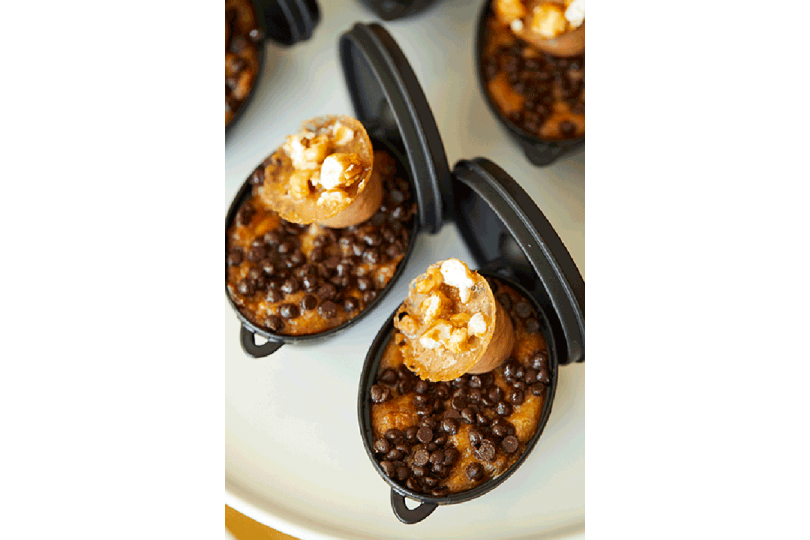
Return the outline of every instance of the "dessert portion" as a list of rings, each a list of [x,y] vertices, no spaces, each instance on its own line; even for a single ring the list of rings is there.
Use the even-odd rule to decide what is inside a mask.
[[[358,224],[365,221],[375,214],[382,200],[382,186],[379,175],[373,174],[374,153],[367,132],[360,122],[348,116],[325,116],[306,121],[301,131],[288,137],[283,145],[273,153],[264,171],[263,199],[285,220],[300,224],[318,223],[326,226],[340,228]]]
[[[254,84],[258,70],[258,48],[263,37],[263,33],[259,27],[254,9],[250,0],[225,0],[225,20],[226,36],[225,59],[225,124],[228,125],[243,102],[248,96]]]
[[[585,130],[585,64],[584,49],[577,54],[562,56],[539,48],[537,39],[530,39],[525,29],[530,26],[520,21],[534,19],[533,12],[526,9],[526,3],[519,1],[493,0],[493,11],[487,16],[482,57],[482,68],[489,96],[503,116],[516,126],[535,136],[545,140],[562,140],[583,137]],[[570,30],[556,38],[542,41],[547,45],[573,35]],[[584,48],[584,23],[574,30],[582,33]],[[568,8],[575,8],[578,4],[570,3]],[[541,30],[548,34],[552,30]],[[546,28],[541,24],[538,29]]]
[[[501,364],[509,354],[514,344],[514,331],[510,320],[503,308],[495,299],[488,282],[457,259],[449,259],[430,266],[426,272],[411,282],[408,296],[394,317],[394,324],[398,332],[397,339],[405,365],[420,377],[432,381],[450,381],[466,373],[484,373]]]
[[[226,232],[226,282],[228,293],[241,314],[257,327],[276,335],[298,335],[313,334],[334,328],[357,316],[373,302],[393,277],[410,244],[415,208],[411,187],[391,155],[383,151],[375,151],[374,172],[386,193],[376,212],[365,222],[343,229],[335,229],[315,224],[302,225],[285,220],[269,205],[264,194],[266,169],[274,164],[276,153],[256,169],[251,177],[252,192],[239,209],[234,221]]]
[[[398,332],[386,345],[375,381],[370,390],[374,457],[386,475],[401,486],[417,493],[437,497],[469,490],[504,473],[523,453],[538,428],[550,380],[547,345],[540,331],[540,321],[531,303],[513,288],[498,280],[488,278],[496,297],[514,328],[515,338],[507,361],[494,370],[480,374],[464,374],[450,381],[434,382],[422,380],[408,368]]]

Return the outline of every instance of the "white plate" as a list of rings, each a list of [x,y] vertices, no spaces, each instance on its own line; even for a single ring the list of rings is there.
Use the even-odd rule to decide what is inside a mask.
[[[362,446],[356,408],[359,375],[368,346],[386,318],[406,294],[408,282],[432,262],[449,257],[472,260],[452,223],[433,236],[421,234],[403,276],[373,313],[342,334],[319,344],[283,347],[272,356],[256,361],[245,356],[239,345],[239,323],[224,297],[226,346],[225,356],[226,416],[225,446],[226,504],[259,522],[302,539],[317,538],[546,538],[584,536],[584,365],[561,367],[557,395],[546,430],[528,460],[505,483],[483,497],[458,505],[440,507],[422,523],[406,527],[391,512],[389,489],[370,464]],[[480,94],[474,71],[473,38],[480,2],[444,0],[417,18],[385,24],[408,58],[431,104],[451,165],[459,159],[484,155],[500,165],[519,182],[550,220],[584,276],[584,149],[543,170],[533,167],[500,129]],[[232,130],[226,145],[225,211],[249,172],[304,120],[320,114],[352,112],[337,58],[337,37],[355,22],[374,19],[358,2],[321,1],[322,19],[312,40],[286,50],[268,46],[267,73],[246,114]]]

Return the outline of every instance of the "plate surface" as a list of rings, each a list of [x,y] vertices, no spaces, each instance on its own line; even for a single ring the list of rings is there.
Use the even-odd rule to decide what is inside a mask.
[[[405,296],[408,283],[431,263],[450,257],[471,260],[454,225],[449,224],[435,236],[421,235],[400,281],[374,312],[350,329],[322,343],[283,347],[268,359],[252,360],[239,347],[239,323],[224,297],[226,344],[225,356],[226,414],[225,446],[226,503],[251,518],[299,538],[498,538],[543,538],[584,536],[585,506],[584,404],[585,364],[561,367],[556,400],[544,434],[529,459],[510,479],[484,497],[459,505],[440,507],[420,525],[403,526],[391,512],[389,488],[373,469],[364,451],[357,421],[356,398],[360,371],[368,347],[385,318]],[[584,149],[544,169],[534,168],[508,139],[486,107],[474,76],[473,35],[480,2],[442,1],[420,16],[385,24],[410,61],[436,117],[451,166],[459,159],[485,156],[500,165],[518,181],[550,220],[584,276]],[[235,193],[254,167],[306,119],[321,114],[353,114],[343,82],[336,47],[339,35],[357,21],[370,22],[374,17],[357,2],[320,2],[323,18],[312,39],[286,50],[267,45],[267,71],[247,112],[227,138],[223,217]]]

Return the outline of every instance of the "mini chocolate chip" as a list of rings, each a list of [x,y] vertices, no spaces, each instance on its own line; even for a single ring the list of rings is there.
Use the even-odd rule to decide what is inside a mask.
[[[442,383],[437,387],[435,391],[438,398],[444,400],[450,395],[449,386],[447,383]]]
[[[384,438],[378,438],[374,443],[373,448],[375,453],[386,454],[390,451],[390,443]]]
[[[459,451],[454,447],[451,446],[445,449],[444,464],[446,466],[452,466],[457,460],[460,456]]]
[[[402,247],[397,244],[393,243],[386,248],[386,254],[391,258],[395,258],[400,256],[404,253]]]
[[[413,401],[414,403],[417,407],[422,406],[426,406],[430,400],[430,397],[426,395],[420,394],[418,394],[414,396]]]
[[[427,427],[433,429],[435,428],[437,424],[436,422],[433,418],[427,417],[420,422],[420,426],[423,427]]]
[[[334,299],[337,291],[335,286],[331,283],[327,283],[320,287],[317,292],[317,296],[322,300],[330,300]]]
[[[298,307],[293,304],[282,304],[279,308],[279,313],[283,319],[293,319],[298,317],[300,313]]]
[[[298,281],[293,277],[292,277],[285,280],[282,284],[280,290],[286,295],[290,295],[298,291],[299,287]]]
[[[507,423],[498,418],[495,422],[492,423],[491,428],[492,433],[497,437],[502,438],[508,435],[509,431]]]
[[[537,396],[541,396],[545,394],[545,386],[542,382],[538,382],[530,387],[530,389],[533,395]]]
[[[510,454],[515,452],[519,446],[519,442],[516,436],[510,435],[503,439],[502,444],[501,442],[501,447],[505,452]]]
[[[329,319],[335,317],[337,313],[337,306],[334,302],[330,301],[325,301],[319,306],[318,311],[320,315],[324,318]]]
[[[415,478],[411,477],[412,478],[408,478],[406,483],[406,487],[412,491],[416,491],[417,492],[421,491],[421,487],[420,487],[418,482]]]
[[[404,221],[408,219],[409,215],[409,209],[404,205],[399,205],[392,211],[391,216],[394,220],[400,221]]]
[[[363,300],[367,305],[374,301],[376,299],[377,295],[377,291],[372,290],[368,290],[363,293]]]
[[[430,455],[424,448],[420,448],[414,453],[413,457],[413,461],[414,465],[419,466],[423,466],[427,464],[429,460]]]
[[[450,489],[446,486],[439,486],[429,492],[433,498],[434,497],[443,497],[447,495]]]
[[[308,294],[301,300],[300,304],[302,311],[309,311],[315,309],[318,304],[318,300],[314,295]]]
[[[351,275],[353,268],[352,262],[344,260],[339,263],[336,268],[337,275],[341,277],[347,277]]]
[[[381,261],[381,255],[379,249],[375,248],[371,248],[363,253],[363,257],[364,261],[370,264],[379,264]]]
[[[428,452],[432,452],[438,449],[438,445],[434,442],[430,442],[425,447]]]
[[[267,291],[265,298],[267,302],[272,303],[277,303],[283,300],[283,295],[277,290],[272,288]]]
[[[318,263],[323,261],[324,260],[324,256],[323,251],[321,248],[314,248],[310,253],[309,259],[313,262]]]
[[[264,243],[271,247],[277,246],[281,241],[281,236],[277,231],[273,230],[268,232],[264,234],[263,239]]]
[[[496,404],[495,410],[498,415],[503,417],[508,416],[512,414],[512,406],[508,403],[504,401],[501,401]]]
[[[451,404],[452,408],[457,409],[455,410],[460,410],[464,409],[467,405],[467,403],[466,399],[460,396],[457,396],[452,399]]]
[[[444,460],[444,452],[441,450],[436,450],[430,454],[429,459],[430,463],[434,465],[438,464],[442,464]]]
[[[418,429],[417,435],[417,439],[421,442],[425,444],[429,443],[433,438],[433,431],[428,427],[422,427]]]
[[[515,306],[515,310],[517,314],[520,318],[525,319],[532,315],[532,308],[528,303],[524,301],[519,301]]]
[[[353,297],[344,298],[343,307],[346,312],[351,312],[355,311],[359,309],[359,303],[357,299]]]
[[[240,295],[246,296],[250,296],[254,294],[256,290],[255,284],[253,280],[247,278],[239,281],[237,285],[237,290]]]
[[[468,432],[468,437],[471,445],[476,446],[480,443],[482,439],[482,435],[480,431],[476,428],[471,428]]]
[[[293,243],[289,241],[284,241],[278,246],[277,250],[279,254],[287,254],[291,253],[296,249]]]
[[[357,288],[361,291],[365,291],[370,289],[374,286],[372,280],[367,277],[358,277],[356,281]]]
[[[373,385],[370,390],[371,400],[375,403],[382,403],[391,397],[391,393],[390,389],[386,386],[378,385]]]
[[[258,166],[254,171],[251,176],[251,183],[254,185],[263,185],[265,178],[265,172],[263,166]]]
[[[549,373],[548,373],[547,369],[542,369],[544,370],[539,370],[537,375],[536,378],[537,382],[541,382],[547,385],[550,381]]]
[[[268,259],[263,259],[259,264],[259,265],[266,276],[270,277],[274,276],[279,273],[280,270],[277,264],[275,264],[272,260]]]
[[[394,370],[390,368],[386,368],[380,376],[380,380],[386,384],[390,384],[395,383],[397,379],[397,375]]]
[[[442,463],[437,464],[432,464],[431,470],[435,476],[441,478],[445,478],[447,475],[447,467]]]
[[[412,390],[413,386],[413,381],[409,379],[405,379],[400,381],[397,385],[397,389],[400,394],[408,394]]]
[[[450,409],[445,411],[442,413],[442,419],[446,419],[449,418],[454,419],[458,421],[461,417],[461,415],[458,410],[454,409]]]
[[[476,416],[476,422],[478,425],[485,426],[489,424],[489,420],[488,419],[485,415],[481,413],[477,413]]]
[[[451,435],[458,433],[459,425],[458,420],[451,418],[445,418],[441,423],[441,429],[447,433]]]
[[[447,434],[443,433],[438,434],[433,441],[438,447],[444,446],[447,442],[448,438]]]
[[[531,385],[535,383],[538,372],[535,368],[528,368],[524,376],[524,380],[527,385]]]
[[[277,332],[282,329],[283,325],[284,325],[282,319],[276,315],[269,315],[265,320],[265,327],[269,329],[273,332]]]
[[[428,472],[424,464],[420,465],[415,464],[412,468],[412,475],[417,478],[421,478],[425,476]],[[425,465],[427,462],[427,458],[428,454],[425,451]],[[416,463],[416,457],[414,457],[414,463]]]
[[[512,405],[523,405],[523,402],[526,401],[526,396],[521,389],[520,391],[516,389],[509,392],[509,397],[507,398]]]
[[[480,388],[474,388],[469,391],[467,398],[468,402],[475,404],[480,403],[482,396],[482,392]]]
[[[521,380],[517,380],[519,381],[513,381],[511,384],[512,388],[516,390],[524,391],[527,387],[526,383]]]
[[[503,369],[503,374],[505,378],[517,378],[516,375],[519,365],[514,359],[510,358],[503,364],[502,371]]]
[[[410,477],[410,469],[409,471],[408,467],[403,464],[402,466],[397,467],[396,475],[397,473],[397,479],[401,482],[403,482]]]
[[[471,408],[467,407],[461,411],[461,418],[464,423],[469,424],[474,424],[476,420],[476,415]]]
[[[508,311],[512,305],[510,296],[506,293],[498,293],[496,296],[497,301],[501,304],[504,309]]]
[[[387,430],[384,435],[389,441],[396,442],[400,441],[403,437],[403,432],[396,428],[392,428]]]
[[[468,384],[470,388],[481,388],[482,386],[482,380],[480,376],[478,375],[472,375],[469,380]]]
[[[385,460],[380,462],[380,466],[388,477],[393,477],[396,472],[396,467],[389,461]]]
[[[396,461],[401,460],[404,456],[404,454],[399,450],[395,448],[393,449],[392,449],[386,454],[385,458],[390,461]]]
[[[484,475],[484,468],[481,463],[477,462],[473,462],[466,467],[465,473],[468,478],[473,481],[480,480]]]
[[[336,269],[340,262],[340,258],[336,256],[332,256],[332,257],[327,258],[324,263],[325,267],[328,269],[332,270],[336,270]]]
[[[228,265],[233,266],[239,265],[244,259],[244,253],[242,249],[237,247],[230,250],[227,256],[227,261]]]
[[[502,389],[497,386],[493,386],[487,394],[488,398],[494,403],[496,403],[502,400],[504,394]]]
[[[287,265],[294,268],[299,266],[305,262],[305,257],[300,250],[297,250],[292,253],[288,259]]]
[[[429,488],[435,487],[438,483],[440,481],[436,478],[434,478],[429,476],[425,476],[422,481],[425,486]]]
[[[416,383],[415,390],[416,394],[423,394],[427,393],[429,386],[427,382],[423,380],[421,380]]]
[[[253,280],[257,280],[262,277],[263,277],[263,271],[259,268],[254,266],[249,269],[248,273],[248,277]]]
[[[416,435],[418,431],[418,426],[410,426],[404,431],[404,435],[407,442],[413,444],[417,442]]]
[[[526,323],[526,331],[531,334],[535,334],[539,332],[540,328],[540,325],[537,319],[531,317]]]
[[[250,249],[248,253],[248,260],[251,262],[258,262],[265,257],[266,251],[263,247],[257,246]]]
[[[483,439],[480,444],[478,448],[474,450],[474,453],[478,459],[485,461],[490,462],[494,461],[496,454],[496,449],[495,445],[491,440],[487,439]]]
[[[539,371],[544,371],[548,366],[548,355],[547,351],[540,351],[533,356],[530,360],[531,367]]]

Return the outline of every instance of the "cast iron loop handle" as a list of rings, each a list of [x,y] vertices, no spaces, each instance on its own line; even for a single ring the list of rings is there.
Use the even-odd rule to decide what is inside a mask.
[[[562,147],[558,145],[540,145],[530,142],[524,142],[523,145],[526,156],[531,163],[537,166],[545,166],[549,165],[562,155],[563,151]]]
[[[391,492],[391,502],[393,511],[396,516],[401,522],[409,525],[417,523],[428,517],[438,506],[436,503],[428,502],[423,502],[416,508],[412,510],[407,508],[404,496],[393,490]]]
[[[240,340],[243,351],[250,357],[256,359],[265,357],[270,355],[277,351],[284,343],[268,340],[264,345],[258,345],[255,341],[255,334],[243,325],[242,324],[240,332]]]

